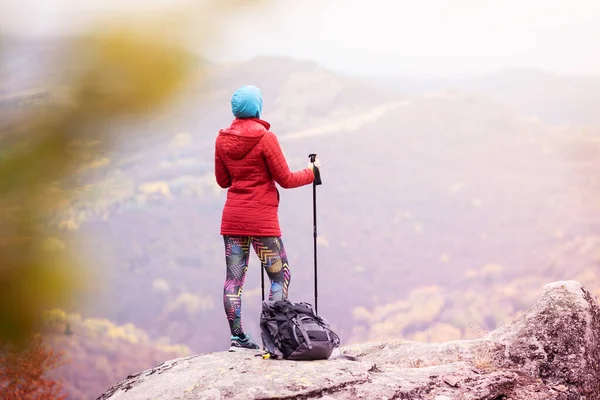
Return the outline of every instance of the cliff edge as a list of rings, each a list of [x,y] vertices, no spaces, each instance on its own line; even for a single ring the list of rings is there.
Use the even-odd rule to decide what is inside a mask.
[[[600,399],[600,307],[591,294],[576,281],[562,281],[547,284],[537,302],[518,318],[479,339],[436,343],[410,342],[401,340],[343,347],[341,353],[356,357],[358,361],[344,359],[304,362],[264,360],[251,354],[221,352],[188,357],[165,362],[151,369],[126,378],[100,396],[98,400],[200,399],[204,400],[237,399],[321,399],[325,400],[360,399],[506,400],[587,400]]]

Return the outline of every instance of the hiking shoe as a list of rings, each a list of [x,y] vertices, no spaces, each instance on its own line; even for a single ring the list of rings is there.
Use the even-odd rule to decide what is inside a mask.
[[[259,350],[260,348],[254,341],[250,334],[245,334],[245,339],[241,339],[237,336],[231,336],[231,345],[229,349],[230,352],[234,352],[244,350]]]

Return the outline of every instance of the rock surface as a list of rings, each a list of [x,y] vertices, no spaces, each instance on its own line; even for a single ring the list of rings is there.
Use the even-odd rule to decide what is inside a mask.
[[[479,339],[437,343],[397,341],[349,346],[341,349],[341,353],[357,357],[358,361],[335,359],[324,361],[298,362],[279,360],[265,360],[250,353],[213,353],[168,361],[150,370],[128,377],[101,396],[97,400],[196,399],[208,400],[227,399],[323,399],[331,400],[354,399],[510,400],[600,400],[600,308],[589,292],[574,280],[547,284],[537,303],[517,319]]]

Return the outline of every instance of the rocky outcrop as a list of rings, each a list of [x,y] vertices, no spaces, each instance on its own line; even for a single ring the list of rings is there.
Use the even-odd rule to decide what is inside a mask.
[[[341,349],[341,353],[356,357],[358,361],[336,358],[325,361],[300,362],[265,360],[252,354],[228,353],[215,353],[172,360],[147,371],[128,377],[105,393],[99,400],[198,399],[208,400],[227,399],[387,399],[482,400],[591,400],[600,399],[600,308],[590,293],[574,280],[547,284],[537,303],[517,319],[479,339],[437,343],[397,341],[349,346]]]

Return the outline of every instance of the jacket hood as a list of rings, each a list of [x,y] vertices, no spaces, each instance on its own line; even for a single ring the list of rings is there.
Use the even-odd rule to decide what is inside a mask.
[[[229,127],[219,131],[219,136],[223,137],[222,148],[223,152],[229,157],[236,160],[244,158],[256,145],[268,130],[271,125],[267,122],[256,118],[240,119],[236,118]]]
[[[258,87],[251,85],[245,85],[236,90],[231,99],[231,106],[233,115],[237,118],[260,118],[263,101],[261,92]]]

